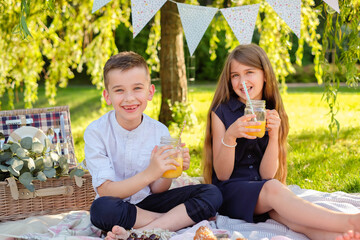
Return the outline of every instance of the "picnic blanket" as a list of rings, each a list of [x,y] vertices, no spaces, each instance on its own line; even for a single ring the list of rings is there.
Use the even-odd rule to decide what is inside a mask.
[[[41,240],[48,239],[53,239],[57,240],[64,239],[70,240],[74,239],[85,240],[89,240],[100,239],[100,230],[93,226],[90,221],[89,212],[85,211],[73,211],[68,213],[36,217],[32,217],[22,220],[10,222],[0,223],[0,239],[6,239],[8,240],[16,238],[21,239],[37,239]],[[191,227],[175,232],[168,233],[163,239],[178,240],[192,240],[195,232],[200,226],[208,226],[215,232],[227,233],[234,236],[242,236],[250,240],[271,240],[282,239],[309,240],[306,236],[292,231],[285,226],[275,221],[270,219],[265,222],[256,224],[234,219],[224,216],[218,215],[215,221],[203,221]],[[308,189],[302,189],[296,185],[290,185],[289,188],[297,195],[309,201],[333,210],[349,213],[360,213],[360,195],[357,195],[340,192],[327,193]],[[188,185],[194,183],[186,180]]]

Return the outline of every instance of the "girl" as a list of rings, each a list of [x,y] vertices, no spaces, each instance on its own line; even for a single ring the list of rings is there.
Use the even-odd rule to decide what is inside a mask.
[[[286,166],[286,140],[289,128],[287,115],[284,108],[273,69],[267,56],[263,49],[256,45],[241,45],[234,49],[228,57],[220,77],[214,97],[208,113],[205,146],[204,179],[208,183],[212,183],[219,187],[223,194],[223,203],[219,211],[220,214],[250,222],[259,222],[271,218],[286,225],[293,230],[305,234],[311,239],[360,239],[360,214],[348,214],[332,211],[301,199],[291,192],[285,185],[287,171]],[[267,111],[266,117],[268,133],[262,138],[257,138],[246,133],[260,131],[254,128],[250,129],[245,127],[261,124],[257,122],[249,122],[255,115],[244,115],[244,110],[247,97],[242,82],[245,82],[251,100],[266,100]]]

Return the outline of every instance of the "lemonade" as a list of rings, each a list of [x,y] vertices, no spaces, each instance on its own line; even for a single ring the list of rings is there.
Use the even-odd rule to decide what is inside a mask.
[[[261,123],[261,125],[251,126],[247,126],[246,128],[260,129],[262,131],[258,132],[246,132],[248,135],[255,136],[259,138],[262,138],[265,134],[265,123],[267,122],[263,121],[257,121]]]
[[[181,166],[176,166],[176,170],[169,170],[165,172],[164,173],[162,176],[164,178],[175,178],[179,177],[182,173],[183,165],[183,159],[181,154],[179,154],[179,156],[175,159],[180,165]]]

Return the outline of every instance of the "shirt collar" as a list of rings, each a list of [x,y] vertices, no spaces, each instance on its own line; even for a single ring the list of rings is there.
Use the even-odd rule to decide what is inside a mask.
[[[245,104],[243,103],[237,98],[233,96],[231,96],[228,103],[229,107],[230,108],[232,112],[234,112],[240,109],[244,109],[245,108]]]
[[[146,123],[144,122],[147,122],[149,117],[145,114],[144,113],[142,114],[143,116],[142,120],[139,126],[136,128],[130,131],[129,131],[124,128],[117,122],[115,112],[116,111],[112,110],[112,114],[111,119],[114,127],[117,131],[118,132],[122,134],[129,134],[130,132],[135,133],[137,133],[145,130],[147,128],[145,127]]]

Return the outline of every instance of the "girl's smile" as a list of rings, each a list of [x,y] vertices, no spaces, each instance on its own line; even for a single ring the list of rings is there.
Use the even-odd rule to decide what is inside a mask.
[[[245,65],[235,60],[232,60],[230,68],[230,78],[233,90],[238,95],[241,102],[246,103],[247,99],[246,93],[242,83],[244,80],[246,85],[249,95],[252,100],[262,100],[264,82],[265,82],[264,74],[263,70],[250,66]]]

